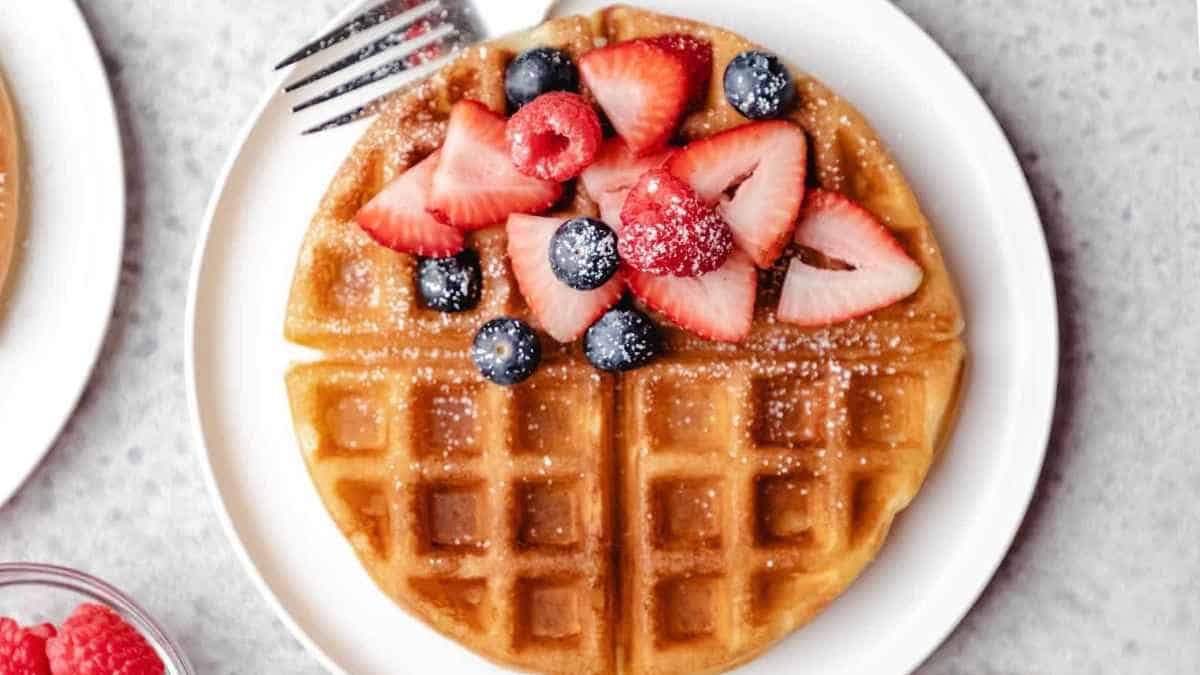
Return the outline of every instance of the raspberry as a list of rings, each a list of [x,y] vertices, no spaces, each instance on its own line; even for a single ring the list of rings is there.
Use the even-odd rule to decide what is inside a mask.
[[[621,211],[622,226],[618,247],[619,253],[626,262],[636,269],[650,274],[695,277],[715,270],[721,266],[733,248],[732,232],[713,206],[703,201],[686,182],[660,168],[645,172],[628,194]]]
[[[592,106],[579,95],[566,92],[550,92],[540,96],[514,113],[507,123],[506,136],[512,162],[521,173],[546,180],[565,181],[577,176],[594,160],[600,144],[602,133],[598,116]]]
[[[9,618],[0,617],[0,672],[4,675],[52,675],[45,650],[46,640],[56,633],[52,625],[44,624],[39,626],[22,628],[17,622]]]
[[[86,603],[79,606],[62,625],[58,635],[49,639],[45,645],[52,675],[90,675],[94,674],[131,675],[163,675],[165,667],[160,658],[143,636],[111,609],[101,605]]]

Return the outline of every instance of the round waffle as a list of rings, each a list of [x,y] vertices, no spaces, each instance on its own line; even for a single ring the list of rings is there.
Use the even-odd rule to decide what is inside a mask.
[[[13,256],[17,231],[17,221],[19,210],[20,175],[19,150],[15,114],[2,78],[0,78],[0,294],[4,292],[6,278]]]
[[[812,184],[844,193],[874,213],[925,271],[923,283],[910,297],[864,317],[814,329],[777,322],[774,313],[784,267],[762,271],[752,334],[738,345],[707,342],[660,319],[668,350],[648,367],[615,376],[593,369],[576,344],[560,345],[544,334],[545,361],[532,378],[513,388],[484,382],[466,352],[481,323],[503,314],[535,322],[519,293],[506,257],[503,227],[486,228],[467,238],[481,258],[485,291],[478,308],[457,315],[423,308],[413,283],[414,258],[377,245],[352,222],[355,212],[390,180],[440,146],[451,104],[466,97],[503,112],[505,66],[518,52],[537,46],[555,46],[577,57],[598,44],[668,33],[691,33],[713,44],[713,74],[705,100],[682,124],[682,139],[691,141],[746,122],[725,102],[719,77],[732,56],[753,46],[735,33],[619,5],[587,17],[556,18],[532,30],[474,47],[420,86],[395,97],[345,159],[310,226],[296,268],[285,325],[287,339],[323,351],[323,360],[292,367],[287,383],[298,438],[315,486],[331,515],[379,587],[410,612],[484,656],[519,668],[556,673],[664,673],[721,671],[746,661],[805,622],[843,591],[877,553],[896,513],[908,504],[921,485],[951,420],[964,358],[961,311],[936,240],[901,172],[862,116],[813,77],[797,75],[798,103],[790,116],[809,136]],[[558,212],[597,215],[596,205],[577,187]]]

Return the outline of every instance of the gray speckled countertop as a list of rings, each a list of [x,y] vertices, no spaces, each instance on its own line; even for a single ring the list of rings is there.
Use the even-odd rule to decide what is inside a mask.
[[[1045,469],[1030,513],[1002,569],[967,618],[920,673],[1194,673],[1200,669],[1200,471],[1194,422],[1199,394],[1200,274],[1200,56],[1195,5],[1189,0],[900,0],[900,5],[950,53],[985,96],[1009,135],[1033,186],[1050,242],[1062,315],[1063,357],[1058,409]],[[89,569],[131,591],[178,637],[201,674],[321,673],[321,669],[272,615],[236,562],[204,489],[187,430],[181,336],[186,281],[201,213],[225,156],[269,78],[268,64],[340,7],[338,0],[165,2],[80,0],[107,66],[119,108],[128,170],[128,235],[117,307],[97,371],[70,425],[20,495],[0,511],[0,558],[56,561]]]

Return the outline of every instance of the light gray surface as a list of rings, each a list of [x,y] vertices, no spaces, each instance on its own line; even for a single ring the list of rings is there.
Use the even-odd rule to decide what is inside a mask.
[[[1195,5],[1189,0],[955,0],[901,0],[898,4],[934,36],[979,87],[1009,134],[1034,188],[1050,240],[1063,321],[1063,375],[1052,443],[1034,505],[1009,557],[974,610],[920,672],[931,675],[958,673],[1191,673],[1200,670],[1200,471],[1194,422],[1200,385],[1195,349],[1200,345],[1200,274],[1200,74]],[[268,65],[340,7],[336,0],[164,2],[82,0],[82,5],[102,50],[118,104],[128,166],[129,208],[128,238],[115,317],[96,373],[66,433],[17,498],[0,511],[0,558],[58,562],[91,570],[130,591],[176,635],[201,673],[321,673],[321,669],[279,625],[243,573],[217,523],[188,437],[182,371],[182,329],[187,275],[200,219],[214,181],[239,129],[270,79]]]

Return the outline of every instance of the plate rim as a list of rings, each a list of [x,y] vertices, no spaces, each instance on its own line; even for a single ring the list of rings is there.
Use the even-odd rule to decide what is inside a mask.
[[[959,64],[921,25],[891,2],[880,0],[881,11],[915,29],[934,50],[951,77],[959,82],[970,103],[984,113],[978,117],[986,127],[991,141],[998,141],[1000,152],[992,158],[1004,163],[1018,180],[1014,182],[1019,208],[1032,216],[1029,220],[1037,225],[1037,244],[1029,252],[1038,258],[1035,273],[1048,292],[1036,299],[1046,303],[1042,310],[1051,320],[1046,323],[1046,349],[1032,354],[1047,366],[1043,389],[1030,396],[1036,414],[1037,444],[1024,473],[1023,488],[1017,498],[1010,500],[1010,506],[1002,527],[1003,535],[993,537],[994,545],[987,551],[976,551],[976,558],[988,558],[986,574],[979,575],[977,581],[959,592],[960,606],[949,611],[949,620],[941,623],[942,628],[932,631],[937,635],[925,648],[917,647],[903,672],[910,673],[922,666],[959,626],[978,601],[1006,559],[1024,522],[1038,488],[1054,424],[1061,367],[1061,336],[1057,286],[1044,224],[1026,174],[1017,157],[1015,148],[990,106]],[[968,351],[964,366],[962,399],[957,402],[954,423],[947,434],[947,443],[955,430],[971,377],[971,355]]]
[[[80,36],[80,53],[87,69],[80,74],[93,81],[94,88],[99,94],[94,102],[99,106],[92,114],[103,143],[116,151],[107,154],[113,178],[113,216],[115,235],[109,278],[100,280],[104,290],[96,309],[104,309],[99,316],[97,334],[87,347],[87,356],[77,376],[78,381],[62,399],[64,408],[59,421],[53,425],[41,449],[32,453],[27,467],[0,479],[0,508],[6,504],[18,494],[58,441],[77,410],[81,399],[91,381],[107,338],[118,293],[126,240],[127,183],[124,147],[112,89],[97,42],[81,9],[71,0],[61,0],[58,4],[59,15],[65,19],[58,28],[75,32]],[[10,84],[10,92],[15,103],[20,97]],[[23,118],[18,118],[18,128],[24,128]],[[20,161],[26,163],[29,157],[23,153]],[[22,177],[27,184],[31,177],[26,173]]]
[[[959,65],[920,24],[887,0],[860,0],[891,22],[900,22],[934,50],[935,60],[950,78],[957,81],[967,103],[979,113],[973,117],[986,127],[987,141],[999,151],[992,159],[1004,164],[1004,170],[1015,178],[1006,188],[1007,205],[1029,215],[1021,220],[1038,226],[1026,252],[1037,259],[1033,273],[1047,292],[1035,299],[1042,304],[1035,313],[1048,318],[1043,334],[1030,334],[1031,341],[1042,337],[1046,344],[1030,344],[1027,360],[1037,360],[1045,375],[1028,398],[1029,422],[1042,431],[1030,434],[1037,442],[1020,468],[1020,490],[1010,495],[990,517],[999,523],[985,550],[976,550],[971,557],[986,562],[964,565],[964,572],[971,572],[971,583],[956,587],[952,609],[943,610],[930,639],[915,640],[921,645],[907,647],[898,672],[910,673],[921,666],[961,623],[994,577],[1010,550],[1036,493],[1053,427],[1060,374],[1060,318],[1053,269],[1040,211],[1011,142],[989,105]],[[190,430],[203,470],[205,485],[225,534],[245,572],[277,618],[328,673],[346,673],[293,618],[252,559],[225,504],[206,439],[196,376],[196,317],[198,293],[215,215],[231,174],[262,115],[276,97],[287,72],[274,79],[241,128],[220,171],[204,213],[190,271],[184,330],[184,369]],[[350,6],[332,17],[328,26],[351,12]],[[964,378],[969,382],[972,356],[968,353]],[[960,409],[970,388],[964,384]]]

